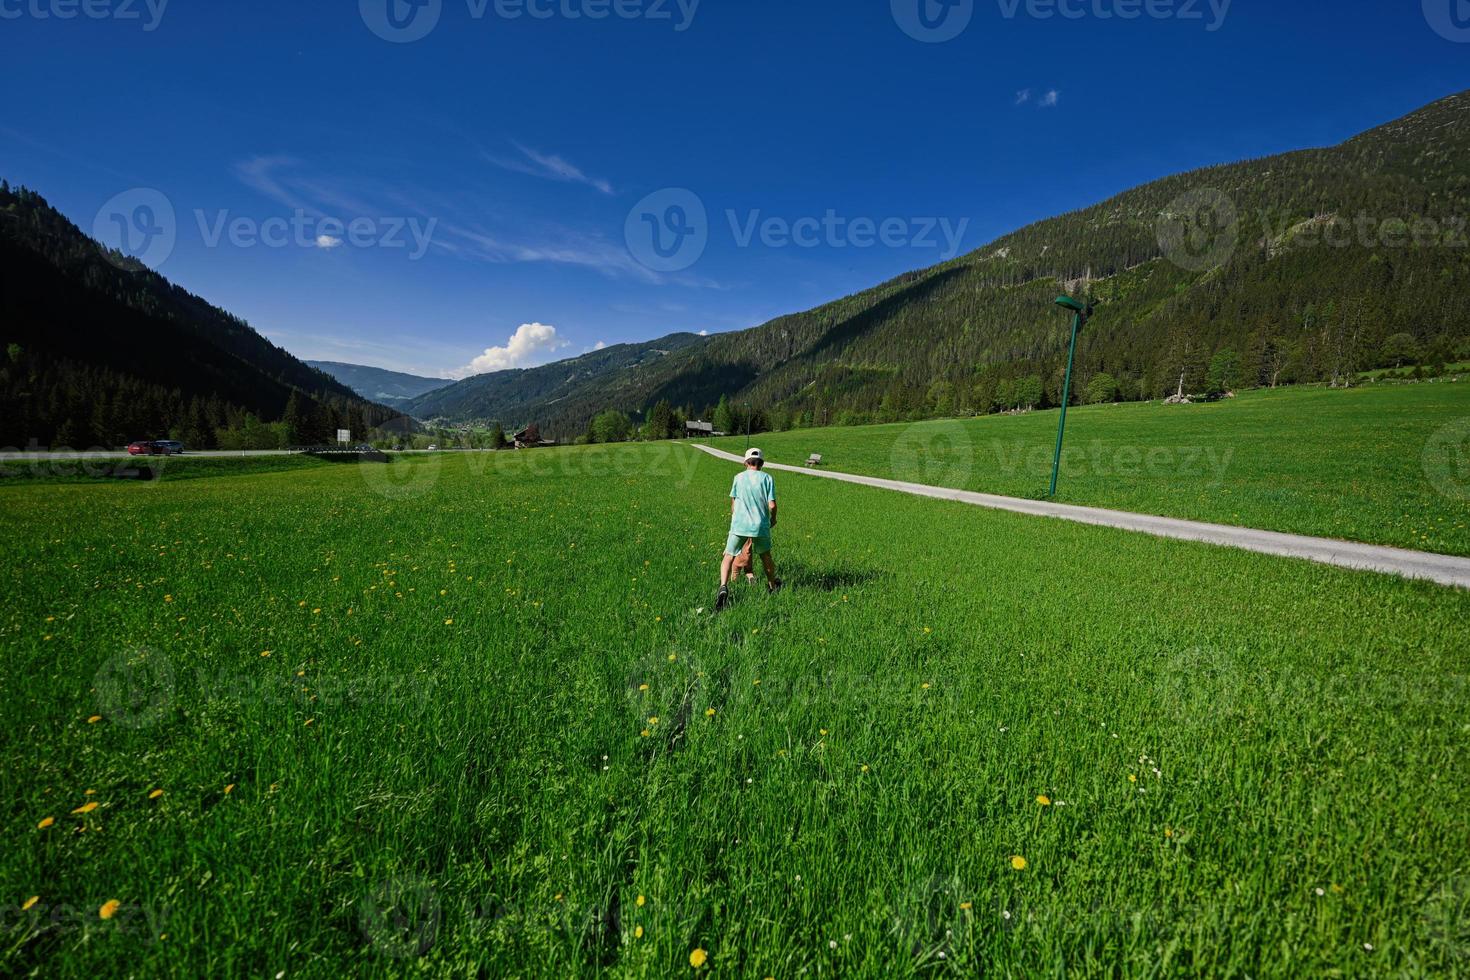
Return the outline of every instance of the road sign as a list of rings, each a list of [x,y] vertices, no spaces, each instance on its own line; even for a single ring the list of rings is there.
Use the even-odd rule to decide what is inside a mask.
[[[340,429],[337,432],[337,440],[339,444],[346,445],[351,441],[351,434],[350,430]]]

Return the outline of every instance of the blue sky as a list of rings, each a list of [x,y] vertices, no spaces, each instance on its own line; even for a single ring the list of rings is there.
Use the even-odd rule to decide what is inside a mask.
[[[227,4],[202,0],[0,0],[0,175],[35,188],[81,226],[139,250],[168,277],[242,317],[290,352],[442,376],[531,364],[680,330],[726,332],[815,305],[980,246],[1007,231],[1179,170],[1338,141],[1470,85],[1470,3],[1454,0],[945,0],[733,0],[345,0]]]

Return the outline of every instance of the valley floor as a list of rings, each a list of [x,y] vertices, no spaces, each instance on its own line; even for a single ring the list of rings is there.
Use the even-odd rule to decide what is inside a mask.
[[[0,484],[0,534],[4,534],[0,766],[7,846],[0,856],[0,972],[8,975],[565,976],[663,977],[700,971],[733,976],[1102,975],[1450,975],[1464,964],[1470,767],[1464,709],[1470,660],[1470,593],[1392,578],[780,474],[776,557],[789,588],[774,598],[740,586],[730,613],[709,613],[728,516],[729,464],[670,444],[411,457],[386,466],[317,466],[144,484]]]

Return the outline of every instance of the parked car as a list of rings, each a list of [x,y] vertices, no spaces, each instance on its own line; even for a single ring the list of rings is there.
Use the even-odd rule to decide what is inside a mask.
[[[184,454],[184,446],[181,442],[173,440],[160,440],[155,444],[161,447],[165,455]]]
[[[439,447],[436,445],[431,445],[427,447],[427,451],[437,451]]]
[[[130,443],[127,447],[127,452],[131,455],[164,455],[166,452],[157,442],[149,440],[141,440]]]

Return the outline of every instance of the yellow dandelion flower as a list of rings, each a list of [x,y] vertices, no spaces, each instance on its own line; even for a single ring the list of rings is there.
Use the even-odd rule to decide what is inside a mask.
[[[26,911],[33,907],[39,900],[39,896],[31,896],[21,907],[21,911]]]
[[[645,691],[649,690],[649,686],[647,683],[639,684],[639,691]]]
[[[639,907],[643,907],[646,903],[646,899],[644,895],[640,894],[636,898],[636,905]]]
[[[314,718],[310,719],[307,719],[304,724],[304,727],[310,727],[314,722]]]
[[[1164,832],[1165,838],[1172,838],[1174,835],[1174,831],[1170,828],[1166,827]]]
[[[669,662],[676,662],[677,658],[676,654],[670,653],[667,658]]]
[[[960,909],[968,911],[972,909],[972,903],[967,901],[960,903]]]
[[[454,621],[452,618],[444,620],[444,624],[445,626],[453,625]]]
[[[650,737],[651,733],[648,729],[643,729],[641,732],[641,737],[646,738]]]
[[[112,899],[103,904],[99,910],[99,917],[105,920],[112,918],[121,906],[120,900]]]
[[[562,901],[564,896],[564,894],[559,892],[554,895],[554,900],[559,902]]]
[[[88,802],[70,812],[74,814],[84,814],[89,813],[97,809],[99,805],[97,802],[93,801],[92,802]]]
[[[174,600],[172,594],[166,594],[163,600],[167,603],[172,603]]]
[[[871,770],[868,764],[862,764],[859,770],[863,773],[867,773]]]
[[[149,799],[156,799],[164,795],[164,791],[160,788],[151,791],[148,796]]]
[[[644,933],[644,929],[641,925],[636,927],[634,932],[635,938],[641,939]]]
[[[650,716],[647,723],[651,726],[656,726],[659,722],[659,716]]]
[[[828,729],[823,728],[819,730],[819,734],[824,737],[828,735],[829,733]]]
[[[1017,871],[1024,871],[1028,865],[1028,860],[1024,857],[1019,855],[1015,855],[1010,858],[1010,864],[1013,869]]]
[[[1049,797],[1045,795],[1038,795],[1036,798],[1036,803],[1043,807],[1051,805],[1051,801]]]
[[[929,690],[931,687],[930,683],[926,682],[921,685],[921,689],[925,690]]]
[[[46,829],[52,826],[55,821],[53,816],[47,816],[40,821],[37,825],[38,829]]]
[[[225,795],[231,794],[235,788],[236,784],[232,783],[226,786],[223,791]]]
[[[706,717],[713,717],[716,713],[716,709],[712,707],[707,708],[705,713]]]
[[[1137,776],[1134,774],[1129,774],[1128,779],[1130,783],[1137,783]]]
[[[690,953],[689,960],[690,964],[693,968],[698,969],[704,965],[707,960],[707,952],[701,948],[696,948]]]
[[[273,651],[269,650],[261,651],[260,655],[262,658],[266,658],[270,657]]]
[[[314,615],[319,614],[323,611],[320,607],[315,607],[317,608],[313,608],[312,612]]]
[[[100,721],[102,716],[98,715],[91,715],[87,720],[87,724],[94,724]]]

